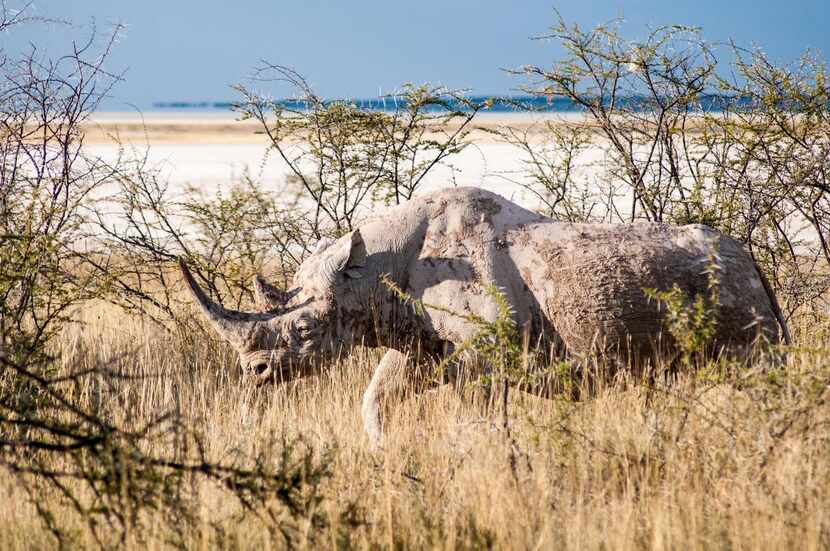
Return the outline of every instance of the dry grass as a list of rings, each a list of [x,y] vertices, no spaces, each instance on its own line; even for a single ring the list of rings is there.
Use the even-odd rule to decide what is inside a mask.
[[[392,413],[384,451],[373,451],[362,431],[358,404],[379,353],[362,350],[316,377],[288,387],[254,390],[241,383],[233,354],[195,334],[167,335],[139,320],[125,320],[109,307],[95,306],[82,313],[86,323],[67,332],[60,344],[64,362],[107,360],[144,376],[107,394],[93,383],[79,390],[87,400],[124,416],[121,421],[137,422],[178,404],[209,443],[209,456],[218,460],[238,451],[260,453],[272,435],[303,435],[316,450],[333,449],[332,476],[320,486],[320,507],[333,522],[310,544],[300,518],[300,547],[588,549],[821,549],[830,546],[830,407],[827,403],[830,357],[821,327],[800,332],[804,348],[790,356],[787,371],[766,373],[758,369],[718,378],[706,373],[684,376],[667,388],[620,384],[601,390],[596,398],[577,403],[512,395],[510,433],[447,388],[409,399]],[[204,482],[195,491],[200,525],[185,538],[187,548],[271,549],[285,547],[254,514],[238,519],[239,508],[218,489]],[[0,475],[0,547],[7,549],[51,548],[55,545],[26,496],[7,474]],[[134,536],[127,548],[164,548],[172,522],[160,514],[150,522],[149,545]],[[77,546],[94,546],[80,519],[58,510],[59,521],[77,526]],[[359,507],[348,524],[340,514],[352,505]],[[58,502],[46,491],[36,497],[43,503]],[[219,523],[225,534],[208,529],[209,523]]]

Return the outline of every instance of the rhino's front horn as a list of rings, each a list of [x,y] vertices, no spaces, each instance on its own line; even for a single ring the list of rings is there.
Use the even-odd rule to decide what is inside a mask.
[[[179,265],[183,276],[192,294],[204,315],[217,331],[222,336],[233,345],[238,347],[243,345],[254,328],[257,321],[262,321],[270,317],[259,314],[252,314],[226,309],[221,305],[211,300],[199,286],[196,282],[184,261],[179,258]]]

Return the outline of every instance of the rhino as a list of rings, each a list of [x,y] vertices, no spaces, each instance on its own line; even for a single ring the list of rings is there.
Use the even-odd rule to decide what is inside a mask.
[[[260,385],[316,373],[324,362],[359,345],[388,349],[377,366],[362,400],[364,430],[374,444],[382,439],[381,405],[400,398],[401,392],[425,389],[424,360],[445,357],[478,330],[474,323],[451,312],[469,313],[493,321],[499,309],[487,287],[495,285],[510,303],[514,320],[535,347],[548,347],[568,357],[583,358],[600,353],[630,362],[674,347],[664,328],[664,311],[643,290],[678,287],[691,297],[708,291],[707,269],[713,260],[717,263],[719,304],[711,350],[718,352],[744,350],[760,337],[775,343],[791,341],[784,318],[769,284],[752,259],[737,241],[702,224],[674,226],[661,223],[601,224],[559,222],[523,208],[496,194],[477,188],[458,187],[425,194],[374,217],[335,241],[323,240],[298,268],[291,289],[281,290],[257,276],[253,285],[260,312],[231,311],[207,297],[182,261],[181,270],[198,307],[215,330],[237,350],[244,373]],[[386,278],[414,298],[439,307],[417,312],[380,279]]]

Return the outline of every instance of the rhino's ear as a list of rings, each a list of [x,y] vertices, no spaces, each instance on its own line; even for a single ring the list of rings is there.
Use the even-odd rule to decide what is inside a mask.
[[[331,238],[323,237],[317,243],[312,252],[312,255],[323,251],[333,244],[335,242]]]
[[[365,244],[360,231],[356,229],[351,232],[347,238],[340,239],[335,244],[331,246],[331,258],[332,276],[340,272],[348,278],[359,278],[363,276],[362,268],[366,266],[367,254]]]
[[[280,308],[284,308],[290,298],[290,294],[267,283],[260,275],[255,275],[253,283],[254,297],[257,308],[262,311],[269,311]]]

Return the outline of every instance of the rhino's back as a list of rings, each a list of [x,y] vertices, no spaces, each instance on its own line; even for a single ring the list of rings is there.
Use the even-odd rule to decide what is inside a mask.
[[[771,304],[752,260],[735,240],[701,225],[679,227],[648,223],[624,224],[575,224],[556,222],[527,210],[495,194],[476,188],[451,188],[419,197],[407,204],[389,210],[373,225],[372,232],[383,237],[377,241],[385,248],[391,238],[394,251],[406,251],[406,288],[413,296],[455,311],[493,317],[493,303],[485,294],[486,283],[494,282],[509,294],[519,323],[530,322],[535,333],[555,333],[572,353],[586,353],[597,345],[618,349],[630,343],[638,350],[653,348],[666,325],[657,303],[648,299],[644,289],[669,290],[675,284],[690,297],[709,294],[706,270],[714,253],[719,270],[719,305],[715,345],[745,344],[755,338],[760,330],[777,339],[778,330]],[[441,338],[453,341],[468,335],[471,328],[458,317],[428,310],[428,328]]]
[[[760,330],[777,339],[777,328],[771,304],[752,260],[736,241],[720,233],[700,225],[678,227],[646,223],[619,225],[543,223],[516,228],[510,234],[511,257],[543,312],[570,351],[584,353],[597,346],[608,348],[626,348],[629,342],[636,351],[653,348],[665,326],[662,312],[654,301],[648,299],[644,289],[669,290],[676,284],[688,297],[709,296],[707,268],[716,264],[719,303],[715,342],[719,346],[749,343]]]
[[[494,193],[475,187],[455,187],[440,190],[418,196],[406,203],[385,209],[364,221],[360,228],[370,251],[390,251],[402,258],[413,261],[410,270],[418,271],[418,267],[414,262],[424,258],[458,258],[480,256],[481,245],[490,242],[512,228],[551,220],[545,217],[530,211]]]
[[[424,208],[429,218],[426,249],[439,249],[448,242],[464,242],[479,243],[502,235],[511,228],[535,223],[550,222],[550,219],[528,210],[494,193],[479,188],[462,187],[448,189],[426,195],[417,200],[416,208]]]
[[[490,225],[498,232],[508,227],[535,222],[550,221],[550,219],[528,210],[497,194],[480,188],[470,187],[451,187],[416,196],[406,203],[384,209],[377,214],[366,219],[361,226],[366,228],[396,226],[399,222],[427,221],[433,233],[450,233],[456,237],[474,234],[473,229],[484,222]]]
[[[451,188],[422,196],[412,201],[407,210],[400,209],[400,216],[416,216],[410,227],[417,223],[423,232],[407,270],[406,290],[415,297],[445,309],[491,318],[495,315],[493,301],[487,296],[486,289],[490,282],[504,287],[511,281],[518,282],[518,278],[504,271],[504,237],[512,229],[550,221],[550,219],[528,210],[496,194],[477,188]],[[476,329],[461,317],[427,308],[426,324],[442,340],[460,341]],[[520,309],[524,304],[513,304]],[[398,217],[393,213],[390,219]]]

